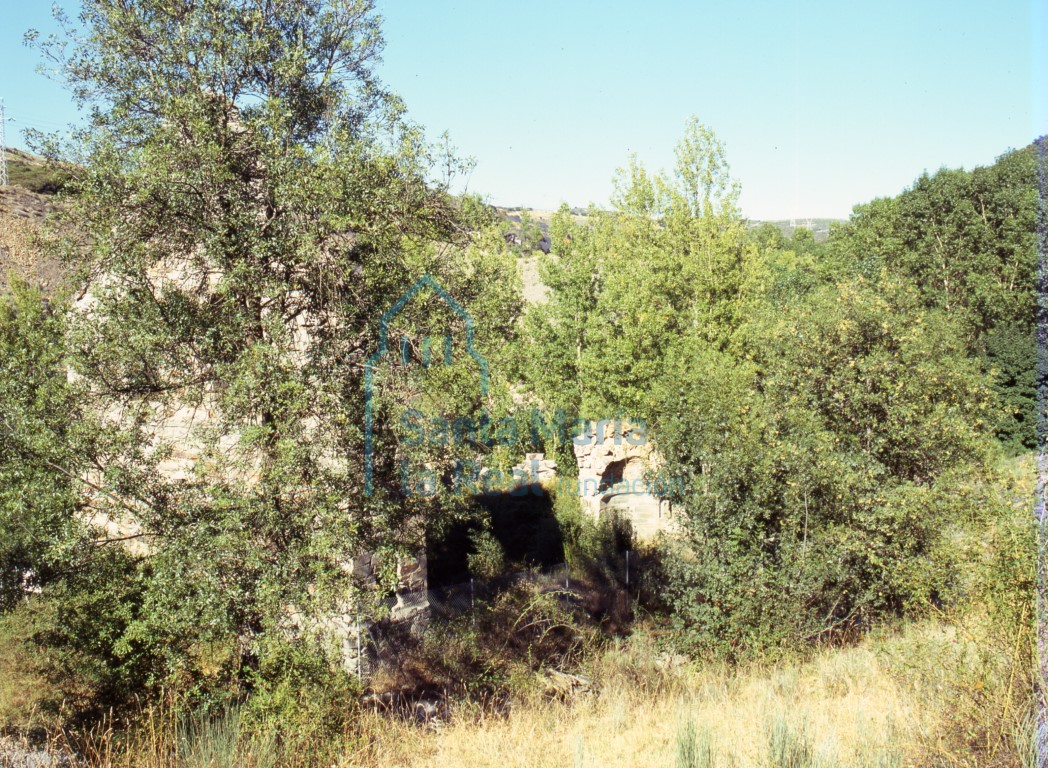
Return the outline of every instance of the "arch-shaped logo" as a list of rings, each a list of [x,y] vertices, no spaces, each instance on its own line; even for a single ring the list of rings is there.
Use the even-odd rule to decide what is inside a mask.
[[[466,332],[466,352],[477,364],[480,370],[480,390],[482,397],[487,395],[489,383],[489,372],[487,360],[475,347],[474,338],[475,327],[473,318],[438,282],[426,273],[413,284],[380,318],[379,343],[377,350],[367,359],[364,378],[365,390],[365,420],[364,437],[365,495],[370,496],[373,492],[374,458],[373,429],[374,412],[373,403],[374,365],[388,353],[389,324],[417,294],[427,287],[431,290],[457,315],[464,320]],[[444,364],[450,366],[452,362],[453,338],[446,335],[443,340]],[[409,349],[405,338],[401,346],[402,359],[407,364]],[[424,364],[429,364],[430,347],[428,338],[424,350]]]

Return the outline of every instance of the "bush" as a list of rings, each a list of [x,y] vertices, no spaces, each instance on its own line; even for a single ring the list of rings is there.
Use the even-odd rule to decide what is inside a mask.
[[[474,610],[452,619],[432,622],[420,638],[398,636],[384,640],[395,652],[384,655],[387,661],[374,679],[376,687],[416,692],[435,692],[471,703],[498,708],[512,701],[528,698],[541,690],[540,672],[547,669],[567,670],[578,666],[592,648],[600,644],[600,634],[582,601],[560,589],[559,581],[540,579],[511,585],[489,601],[478,599]]]
[[[247,722],[258,729],[280,733],[284,740],[291,740],[323,742],[343,733],[354,713],[363,689],[362,683],[335,661],[333,652],[327,652],[315,642],[304,638],[270,638],[265,641],[257,668],[249,672],[246,678],[249,695],[243,714]]]
[[[36,625],[34,614],[37,609],[35,601],[31,601],[0,615],[0,731],[12,728],[21,730],[37,726],[52,724],[48,714],[58,709],[60,697],[42,674],[39,663],[40,647],[33,641]]]
[[[904,284],[868,285],[861,280],[816,291],[792,307],[770,308],[740,335],[746,355],[730,355],[698,345],[679,359],[673,386],[665,387],[658,432],[670,473],[682,478],[684,489],[675,500],[684,530],[682,538],[669,552],[665,595],[683,643],[695,652],[712,652],[735,659],[846,639],[882,618],[899,616],[917,603],[944,600],[956,585],[955,561],[944,539],[985,500],[969,481],[980,476],[992,453],[989,435],[993,397],[977,363],[966,356],[949,321],[920,311],[913,290]]]

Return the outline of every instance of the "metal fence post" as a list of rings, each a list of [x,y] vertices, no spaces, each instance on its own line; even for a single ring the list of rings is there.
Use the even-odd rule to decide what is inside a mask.
[[[362,666],[362,654],[361,631],[359,614],[356,615],[356,630],[357,652],[357,671],[359,680],[363,681]]]
[[[625,604],[624,608],[626,615],[629,615],[631,610],[630,575],[630,550],[627,548],[625,555]]]

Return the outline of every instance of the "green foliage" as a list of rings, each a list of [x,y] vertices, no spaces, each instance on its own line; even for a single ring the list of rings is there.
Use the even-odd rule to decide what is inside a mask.
[[[523,210],[517,248],[482,199],[450,195],[452,176],[466,169],[445,143],[431,147],[374,73],[382,41],[372,2],[216,0],[201,4],[99,0],[83,7],[83,31],[42,42],[92,116],[72,156],[53,247],[94,276],[75,312],[56,309],[18,284],[0,306],[0,609],[11,609],[35,589],[33,642],[45,648],[40,667],[78,712],[101,710],[172,685],[202,717],[184,729],[178,753],[185,764],[270,764],[274,744],[250,739],[289,727],[322,741],[345,725],[343,702],[359,693],[327,647],[288,631],[288,612],[322,615],[364,595],[346,562],[364,550],[379,555],[387,588],[399,556],[421,548],[425,533],[465,532],[469,572],[484,576],[551,557],[550,532],[591,582],[616,587],[630,528],[588,521],[571,493],[555,493],[526,512],[507,505],[483,525],[480,504],[442,491],[438,482],[483,452],[492,466],[509,466],[523,447],[541,448],[566,466],[575,459],[567,435],[553,430],[534,446],[526,431],[491,451],[478,440],[412,439],[418,423],[514,418],[535,403],[569,421],[629,415],[649,421],[675,490],[680,527],[658,576],[679,637],[690,649],[738,659],[847,637],[884,618],[977,594],[1022,643],[1030,585],[1029,530],[1010,518],[990,527],[992,578],[962,569],[973,525],[985,525],[1008,506],[987,482],[995,432],[1013,453],[1033,444],[1036,380],[1033,370],[1035,167],[1032,150],[1010,153],[991,168],[924,175],[902,195],[861,206],[824,248],[802,227],[788,240],[770,224],[746,233],[722,142],[694,118],[687,124],[670,171],[650,172],[634,157],[616,176],[612,211],[556,212],[540,271],[550,299],[523,311],[516,257],[537,247],[542,231]],[[595,636],[577,606],[548,587],[511,589],[466,621],[434,629],[420,650],[424,681],[479,699],[501,698],[543,667],[570,663]],[[394,319],[387,342],[394,353],[372,366],[382,316],[423,275],[430,275],[473,316],[469,323],[435,291],[424,291]],[[808,737],[780,723],[769,734],[772,765],[812,764]],[[364,369],[374,376],[374,494],[363,493]],[[476,348],[454,350],[452,366],[432,365],[433,340],[469,332]],[[678,739],[680,764],[710,762],[689,723]],[[170,413],[197,409],[208,417],[172,439],[163,429]],[[478,387],[478,349],[490,363],[487,392]],[[405,483],[409,463],[423,473]]]
[[[479,230],[497,226],[500,220],[497,209],[486,203],[479,194],[467,194],[460,197],[457,201],[460,209],[460,215],[464,226],[470,227]]]
[[[994,165],[969,171],[944,169],[932,175],[925,174],[899,196],[857,206],[849,223],[834,230],[828,248],[843,265],[850,265],[874,280],[884,272],[907,277],[917,286],[925,306],[941,309],[957,320],[968,350],[985,356],[987,370],[994,370],[1002,404],[997,436],[1015,452],[1035,447],[1036,410],[1033,394],[1034,346],[1030,323],[1034,315],[1036,283],[1037,156],[1034,146],[1004,154]]]
[[[878,290],[861,281],[817,290],[794,306],[769,309],[746,328],[745,354],[741,360],[699,344],[676,360],[671,386],[661,387],[662,407],[655,427],[671,471],[683,477],[684,537],[669,563],[668,597],[688,645],[734,657],[840,634],[947,590],[949,568],[931,567],[927,559],[959,514],[978,501],[959,483],[958,469],[983,464],[988,450],[986,431],[993,404],[989,386],[944,317],[922,311],[914,294],[904,286]]]
[[[797,227],[793,232],[789,242],[789,248],[799,255],[809,255],[817,250],[816,244],[813,232],[805,227]]]
[[[996,433],[1009,452],[1017,454],[1036,445],[1037,384],[1037,353],[1035,333],[1028,323],[1009,323],[996,325],[983,336],[983,364],[993,377],[994,388],[1001,404]]]
[[[678,146],[675,172],[651,174],[635,159],[617,175],[613,213],[594,212],[581,224],[562,208],[551,226],[553,253],[541,265],[551,298],[526,314],[522,376],[543,401],[592,419],[626,412],[648,419],[669,475],[684,482],[676,502],[684,531],[667,562],[667,599],[687,644],[733,657],[843,636],[912,607],[957,596],[959,554],[950,539],[979,506],[997,509],[977,482],[993,452],[989,434],[996,429],[1017,450],[1030,436],[1033,385],[1030,338],[1018,320],[1030,308],[1032,223],[1031,152],[1009,154],[994,168],[925,177],[900,197],[863,206],[823,247],[802,227],[787,241],[773,225],[744,232],[722,146],[708,129],[692,121]],[[572,526],[571,554],[590,533]]]
[[[550,302],[531,307],[524,319],[526,344],[520,350],[522,373],[532,391],[542,394],[542,403],[547,410],[561,409],[570,414],[579,413],[584,391],[581,368],[588,319],[595,309],[600,283],[597,267],[601,253],[595,234],[589,227],[576,227],[566,205],[562,205],[551,221],[551,237],[556,255],[541,257],[540,272],[543,284],[550,290]]]
[[[40,665],[40,646],[35,642],[37,602],[30,599],[20,606],[0,613],[0,723],[2,727],[23,730],[53,723],[51,713],[58,708],[55,691],[51,689]]]
[[[514,247],[514,253],[521,254],[527,254],[537,250],[544,236],[539,225],[533,218],[529,210],[525,209],[521,209],[519,214],[520,220],[519,231],[515,232],[520,239],[520,245]]]
[[[85,467],[92,436],[91,420],[83,416],[64,371],[64,315],[29,287],[13,281],[10,294],[0,297],[0,434],[4,435],[0,443],[0,611],[17,603],[29,589],[42,587],[56,578],[57,574],[83,555],[85,530],[73,519],[72,512],[78,507],[78,472]]]
[[[506,557],[502,546],[490,531],[481,529],[471,536],[471,551],[468,557],[468,565],[470,574],[483,578],[493,578],[503,574],[506,567]]]
[[[563,475],[558,487],[552,492],[553,508],[553,514],[564,541],[567,561],[572,567],[576,565],[574,559],[580,552],[579,546],[583,546],[584,538],[592,521],[586,518],[582,510],[579,494],[571,490],[578,487],[578,479]]]
[[[323,648],[315,639],[301,638],[292,640],[270,636],[265,641],[267,647],[260,657],[258,667],[249,672],[246,682],[250,695],[242,711],[246,722],[254,731],[280,734],[283,740],[323,741],[342,734],[347,723],[354,713],[353,704],[362,694],[362,683],[350,675],[337,658],[335,650]]]
[[[34,613],[34,641],[41,651],[37,666],[53,689],[61,695],[66,716],[74,718],[98,715],[111,708],[122,710],[133,702],[136,693],[149,691],[162,681],[164,649],[157,638],[143,634],[136,625],[143,617],[146,581],[137,564],[118,548],[106,547],[48,590]]]
[[[920,288],[924,302],[956,314],[966,325],[965,331],[976,336],[1005,321],[1024,322],[1033,315],[1037,195],[1036,156],[1033,147],[1003,155],[993,166],[977,168],[971,172],[944,169],[931,176],[923,174],[910,189],[893,199],[882,199],[856,209],[849,224],[834,232],[837,247],[848,251],[870,275],[876,275],[882,268],[911,277]]]
[[[377,345],[382,314],[425,273],[430,275],[474,315],[478,348],[494,349],[514,332],[520,292],[515,262],[493,226],[482,230],[486,211],[478,200],[455,201],[447,190],[463,167],[446,142],[432,147],[373,73],[383,43],[372,2],[226,0],[197,4],[99,1],[83,6],[79,28],[59,12],[62,37],[29,36],[56,65],[91,118],[71,148],[37,137],[49,155],[75,158],[50,248],[90,270],[91,280],[75,312],[53,314],[22,290],[0,313],[4,381],[0,387],[5,439],[0,446],[0,566],[4,601],[19,597],[26,577],[45,592],[56,619],[41,636],[54,651],[54,668],[99,704],[123,701],[168,684],[206,703],[241,693],[246,673],[278,648],[290,606],[311,616],[344,609],[345,599],[364,594],[346,563],[364,550],[379,554],[387,587],[399,557],[422,546],[421,518],[469,514],[460,504],[411,495],[400,481],[400,458],[428,458],[403,442],[395,424],[411,404],[433,414],[469,415],[484,406],[497,413],[509,400],[504,380],[483,398],[463,348],[452,368],[397,363],[400,338],[465,337],[465,322],[430,291],[402,311],[389,339],[393,355],[377,369],[375,494],[363,494],[364,366]],[[467,449],[438,451],[441,470]],[[188,426],[170,418],[188,412],[207,415]]]
[[[771,222],[763,222],[758,226],[747,231],[747,239],[755,244],[764,252],[773,252],[781,250],[785,247],[787,241],[781,229]]]
[[[651,174],[635,158],[615,176],[614,212],[592,211],[585,223],[577,223],[563,206],[551,224],[552,255],[542,261],[541,274],[550,291],[549,302],[532,308],[525,319],[524,376],[532,391],[539,394],[544,405],[588,418],[607,418],[619,412],[644,417],[651,411],[650,384],[664,375],[663,363],[682,334],[697,333],[718,345],[726,345],[743,311],[755,249],[743,244],[744,225],[735,206],[738,190],[729,174],[723,147],[711,131],[693,119],[677,147],[674,172]]]

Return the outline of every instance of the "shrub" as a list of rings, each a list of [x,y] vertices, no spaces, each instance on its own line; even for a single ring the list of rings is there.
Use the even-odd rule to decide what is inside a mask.
[[[684,645],[734,658],[780,652],[809,643],[845,639],[883,617],[898,616],[917,602],[943,600],[956,576],[944,537],[984,501],[969,479],[980,477],[992,453],[989,436],[993,397],[976,361],[967,358],[948,320],[919,310],[913,290],[903,284],[871,286],[862,281],[813,292],[806,300],[754,319],[743,335],[749,354],[737,357],[699,345],[680,358],[674,384],[665,388],[658,428],[669,471],[684,480],[677,499],[684,536],[669,552],[665,593]]]

